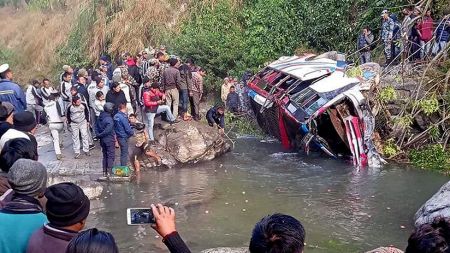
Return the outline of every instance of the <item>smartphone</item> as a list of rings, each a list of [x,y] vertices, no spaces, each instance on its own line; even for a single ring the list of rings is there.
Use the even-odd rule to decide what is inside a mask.
[[[136,225],[155,224],[156,222],[151,208],[128,208],[127,211],[127,224],[130,225]]]

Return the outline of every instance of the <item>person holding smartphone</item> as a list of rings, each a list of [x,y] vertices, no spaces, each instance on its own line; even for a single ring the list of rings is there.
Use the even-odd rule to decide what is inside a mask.
[[[158,233],[163,239],[163,242],[167,247],[171,253],[191,253],[190,249],[187,246],[179,234],[176,229],[175,222],[175,212],[173,208],[165,206],[161,204],[153,205],[152,203],[151,207],[154,217],[155,223],[151,225]]]

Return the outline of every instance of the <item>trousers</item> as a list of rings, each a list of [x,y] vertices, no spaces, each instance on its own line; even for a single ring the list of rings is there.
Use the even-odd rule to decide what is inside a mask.
[[[56,154],[59,155],[61,154],[61,149],[60,145],[62,145],[62,138],[59,136],[62,134],[64,127],[64,123],[60,122],[62,123],[49,123],[49,128],[53,141],[54,149]]]
[[[128,164],[128,158],[129,154],[128,149],[128,138],[117,137],[117,139],[120,149],[120,166],[127,166]]]
[[[360,54],[360,58],[361,64],[363,64],[371,61],[371,52],[369,51],[361,51]]]
[[[186,89],[180,89],[179,92],[180,106],[181,110],[181,114],[183,115],[188,111],[189,97],[188,90]]]
[[[202,94],[199,92],[194,92],[196,91],[192,92],[191,100],[192,102],[191,107],[192,109],[191,114],[196,117],[200,117],[200,102]]]
[[[111,173],[111,169],[112,169],[114,165],[115,155],[115,143],[114,138],[106,138],[100,140],[100,144],[102,149],[103,158],[102,162],[103,170],[104,173]]]
[[[169,107],[169,108],[173,109],[172,113],[175,118],[178,116],[179,97],[179,94],[178,89],[174,88],[165,91],[166,99],[166,103]]]
[[[87,121],[83,119],[83,121],[79,123],[71,122],[70,124],[72,131],[73,149],[76,154],[80,153],[80,136],[81,134],[82,148],[84,152],[88,152],[89,150],[89,137]]]
[[[150,112],[146,113],[147,118],[148,128],[149,139],[152,141],[154,140],[154,134],[153,130],[154,122],[155,115],[161,113],[166,113],[166,115],[169,121],[173,121],[176,119],[174,115],[171,112],[169,106],[165,105],[160,105],[155,113]]]

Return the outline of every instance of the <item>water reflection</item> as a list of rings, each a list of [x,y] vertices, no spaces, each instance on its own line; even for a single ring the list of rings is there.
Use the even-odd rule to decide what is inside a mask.
[[[412,218],[415,211],[428,198],[448,179],[436,174],[390,166],[380,169],[366,169],[356,170],[346,163],[317,156],[303,157],[297,154],[283,152],[276,144],[264,143],[251,139],[239,140],[234,152],[212,162],[193,165],[180,169],[142,172],[134,182],[106,185],[102,197],[92,205],[94,214],[89,217],[89,224],[112,232],[117,239],[122,252],[166,252],[165,247],[149,226],[127,226],[125,217],[126,207],[142,207],[157,202],[167,203],[176,209],[178,229],[195,253],[207,248],[226,246],[236,247],[247,246],[253,226],[263,216],[276,212],[281,212],[293,215],[303,222],[307,230],[308,252],[360,252],[382,245],[394,245],[403,248],[412,225]]]

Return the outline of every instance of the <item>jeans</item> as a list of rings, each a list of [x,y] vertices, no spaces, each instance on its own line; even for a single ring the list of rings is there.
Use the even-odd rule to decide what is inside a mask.
[[[53,139],[54,149],[56,154],[59,155],[61,154],[61,150],[60,145],[61,145],[63,140],[62,141],[61,135],[64,128],[64,123],[60,122],[62,123],[49,123],[49,128]]]
[[[111,173],[111,170],[114,165],[115,155],[115,143],[114,138],[111,138],[107,139],[102,139],[101,138],[100,143],[102,150],[103,158],[102,162],[103,168],[103,172],[106,173]]]
[[[184,115],[188,110],[189,99],[188,90],[186,89],[183,89],[179,90],[180,103],[181,111],[181,115]]]
[[[117,140],[119,144],[120,148],[120,166],[127,166],[128,162],[128,138],[117,137]]]
[[[165,112],[169,121],[174,121],[175,119],[174,115],[171,113],[170,108],[168,105],[159,105],[156,112],[154,113],[150,112],[146,113],[148,125],[148,130],[149,138],[152,142],[154,139],[153,127],[154,125],[154,119],[156,115],[157,114]]]

